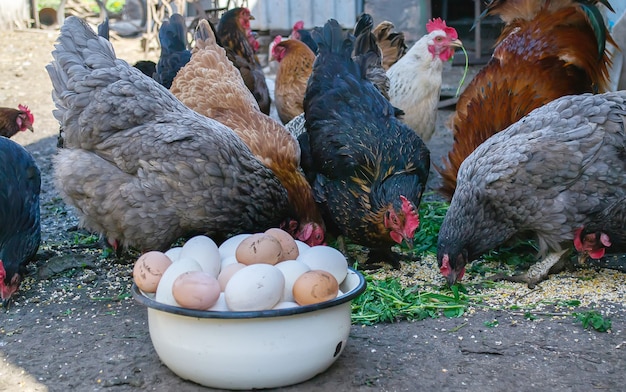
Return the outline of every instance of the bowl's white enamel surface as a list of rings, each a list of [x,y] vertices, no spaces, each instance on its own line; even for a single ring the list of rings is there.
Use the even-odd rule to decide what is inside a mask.
[[[212,388],[235,389],[269,388],[290,385],[304,381],[324,371],[339,357],[346,345],[351,325],[351,301],[365,290],[365,282],[361,274],[351,269],[340,288],[344,295],[333,300],[319,304],[292,308],[251,312],[230,312],[196,311],[160,304],[143,294],[133,286],[133,294],[137,300],[148,307],[148,318],[150,334],[154,347],[162,362],[180,377]]]

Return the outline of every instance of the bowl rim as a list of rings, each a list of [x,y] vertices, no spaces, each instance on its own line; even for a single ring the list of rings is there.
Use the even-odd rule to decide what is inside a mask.
[[[315,304],[279,309],[272,309],[257,311],[222,311],[200,310],[189,309],[158,302],[144,294],[133,281],[131,289],[133,298],[141,304],[149,308],[173,314],[191,317],[207,319],[239,319],[260,318],[281,317],[307,313],[336,306],[348,302],[357,297],[365,291],[367,284],[363,274],[351,267],[347,267],[349,271],[355,273],[359,279],[357,286],[350,291],[342,295],[331,300]]]

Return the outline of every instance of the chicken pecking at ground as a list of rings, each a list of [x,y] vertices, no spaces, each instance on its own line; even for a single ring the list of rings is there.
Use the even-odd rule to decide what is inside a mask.
[[[311,188],[300,169],[300,148],[296,139],[279,123],[260,111],[256,101],[245,85],[239,72],[229,60],[224,49],[218,45],[212,28],[207,20],[200,20],[195,35],[196,44],[190,62],[180,70],[172,85],[171,92],[187,106],[199,113],[216,120],[234,130],[249,147],[259,160],[272,170],[288,192],[290,204],[295,214],[294,218],[299,224],[297,228],[286,228],[298,239],[312,246],[322,244],[324,240],[324,223],[314,200]]]
[[[415,131],[425,142],[429,141],[435,131],[437,110],[441,92],[443,64],[454,56],[455,48],[463,46],[455,29],[446,25],[442,19],[438,18],[429,21],[426,25],[427,34],[421,38],[394,64],[386,71],[390,81],[389,93],[391,104],[405,112],[402,121]]]
[[[161,49],[161,53],[153,76],[156,81],[167,88],[170,88],[172,81],[178,72],[189,60],[191,56],[191,52],[187,49],[187,30],[184,17],[174,12],[169,19],[163,22],[158,32]]]
[[[8,306],[11,297],[18,290],[26,269],[26,264],[33,259],[39,247],[41,237],[40,214],[40,202],[39,198],[41,184],[40,171],[35,161],[28,151],[20,145],[5,137],[0,137],[0,167],[2,167],[2,179],[0,183],[0,235],[0,296],[4,307]]]
[[[102,37],[98,37],[83,20],[70,16],[65,21],[53,52],[53,60],[46,68],[53,84],[54,115],[65,130],[65,148],[59,150],[54,159],[55,185],[68,205],[74,206],[83,226],[101,234],[116,246],[132,246],[144,250],[166,250],[177,238],[204,233],[218,239],[236,233],[261,231],[278,225],[290,215],[287,192],[273,173],[260,162],[240,138],[229,128],[188,108],[161,85],[124,61],[116,58],[112,45]]]
[[[491,0],[484,14],[498,15],[506,24],[497,40],[493,54],[488,63],[478,73],[459,97],[454,114],[450,121],[454,141],[450,152],[437,169],[442,177],[441,194],[449,199],[454,194],[458,169],[462,162],[475,148],[494,134],[506,128],[534,109],[564,95],[606,91],[608,80],[609,56],[605,46],[605,41],[613,42],[605,27],[601,14],[596,5],[600,1],[608,6],[607,0]]]
[[[277,36],[274,41],[271,52],[271,59],[278,62],[275,80],[274,101],[280,120],[285,124],[304,112],[303,105],[304,96],[308,80],[312,70],[312,66],[315,59],[315,55],[305,43],[295,39],[282,40],[282,36]]]
[[[405,42],[404,32],[393,32],[395,27],[393,23],[389,21],[383,21],[376,26],[372,32],[381,51],[382,55],[382,65],[385,70],[387,70],[401,58],[406,54],[408,48]]]
[[[20,104],[17,109],[4,107],[0,107],[0,136],[10,138],[19,132],[29,130],[33,132],[34,117],[28,107]]]
[[[337,20],[330,19],[321,30],[312,32],[320,49],[305,96],[304,106],[307,132],[300,137],[303,152],[302,167],[312,182],[315,196],[322,209],[329,231],[333,230],[336,235],[344,235],[356,243],[369,248],[369,262],[383,261],[399,266],[398,258],[391,250],[391,246],[404,242],[411,244],[419,223],[418,208],[429,172],[429,151],[418,136],[394,116],[395,110],[371,82],[365,79],[367,56],[358,57],[366,64],[357,64],[352,60],[353,36],[344,34]],[[380,56],[380,52],[373,51],[369,56]]]
[[[505,130],[489,138],[467,157],[460,167],[457,188],[440,229],[438,241],[438,260],[441,271],[450,285],[461,279],[469,262],[510,240],[532,239],[538,242],[540,256],[546,256],[544,260],[535,264],[523,278],[531,287],[546,277],[549,270],[559,259],[556,255],[572,247],[576,231],[593,223],[600,232],[610,231],[617,226],[609,221],[599,222],[602,212],[626,198],[626,90],[614,93],[574,95],[562,97],[535,110]]]
[[[255,18],[250,13],[249,8],[237,7],[229,10],[223,14],[217,27],[217,38],[219,43],[226,51],[227,55],[230,60],[240,72],[245,84],[255,98],[262,112],[269,115],[270,111],[271,99],[263,70],[255,54],[254,49],[250,44],[249,38],[251,33],[250,20]]]

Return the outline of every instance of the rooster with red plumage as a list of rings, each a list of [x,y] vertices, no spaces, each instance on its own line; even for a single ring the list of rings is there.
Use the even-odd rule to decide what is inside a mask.
[[[440,192],[449,199],[455,193],[457,174],[460,166],[467,156],[492,135],[501,131],[535,109],[565,95],[605,92],[608,86],[608,71],[611,62],[605,46],[606,42],[614,43],[606,27],[601,13],[598,7],[600,2],[611,9],[607,0],[491,0],[483,14],[500,16],[505,25],[497,41],[492,57],[473,79],[458,99],[456,110],[450,122],[454,137],[453,147],[441,167],[436,167],[444,180]]]

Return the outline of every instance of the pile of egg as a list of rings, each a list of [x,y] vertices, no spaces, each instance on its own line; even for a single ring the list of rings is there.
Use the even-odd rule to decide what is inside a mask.
[[[347,275],[348,265],[345,256],[334,248],[322,245],[311,247],[300,241],[295,240],[286,232],[280,229],[272,228],[263,233],[237,235],[228,239],[218,247],[212,239],[202,235],[191,238],[181,247],[172,248],[165,252],[152,251],[142,254],[134,264],[133,275],[135,283],[144,294],[151,296],[158,302],[190,309],[220,311],[256,311],[294,307],[327,301],[342,295],[339,287]]]

